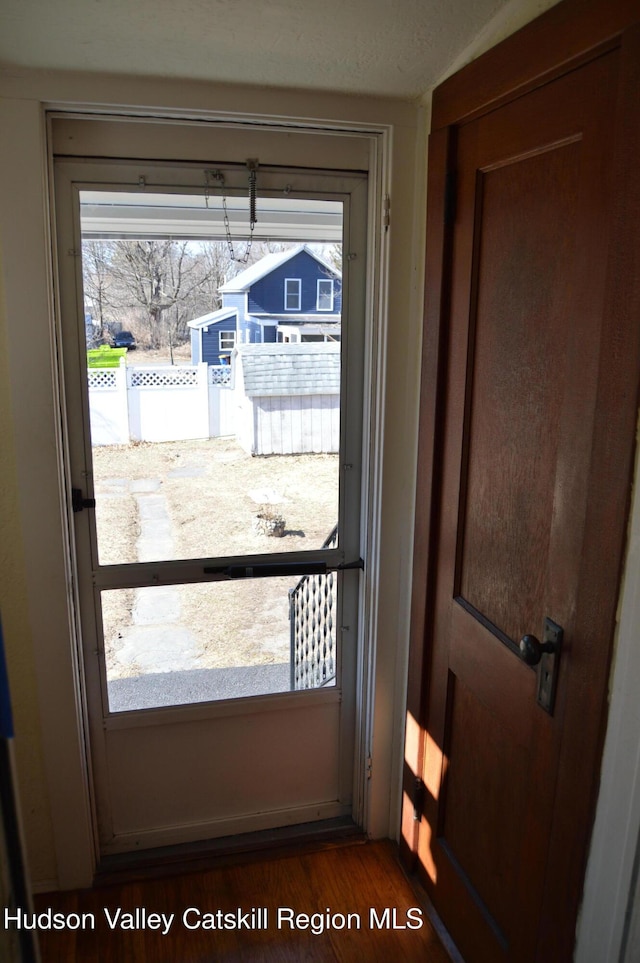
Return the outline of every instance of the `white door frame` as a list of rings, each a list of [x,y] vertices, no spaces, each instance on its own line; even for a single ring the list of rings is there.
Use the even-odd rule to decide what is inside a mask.
[[[385,299],[387,260],[387,236],[382,227],[382,199],[389,176],[390,129],[341,125],[339,136],[366,138],[370,157],[369,170],[367,281],[367,318],[373,322],[365,362],[365,423],[369,423],[370,431],[363,455],[363,500],[362,511],[365,555],[368,563],[363,583],[359,647],[355,768],[353,813],[367,830],[371,784],[367,777],[367,763],[372,754],[373,706],[376,629],[378,546],[377,530],[381,507],[380,471],[383,433],[382,414],[382,392],[386,335]],[[71,658],[72,686],[75,699],[75,732],[68,731],[56,741],[56,759],[48,758],[48,768],[67,773],[63,794],[72,805],[61,807],[55,805],[59,880],[62,887],[89,885],[93,877],[97,858],[94,809],[91,786],[85,700],[79,646],[76,588],[73,584],[74,550],[71,535],[71,514],[66,493],[61,493],[63,500],[63,517],[67,531],[68,571],[71,589],[68,597],[72,644]],[[53,687],[48,701],[47,716],[56,717],[56,705],[69,695]],[[68,466],[61,404],[59,454],[63,465]],[[323,130],[314,125],[314,137],[335,137],[338,132],[329,126]],[[65,393],[59,364],[56,384],[61,396]],[[56,336],[60,344],[60,310],[56,303]],[[250,122],[242,125],[251,130],[255,125]],[[49,140],[49,163],[52,159],[50,135]],[[51,115],[48,129],[51,136]]]
[[[640,958],[640,896],[638,868],[640,864],[640,756],[638,698],[640,682],[640,648],[637,643],[640,615],[640,445],[636,452],[636,464],[629,520],[629,532],[624,572],[622,576],[610,687],[610,706],[601,767],[601,782],[583,892],[583,900],[577,927],[575,963],[632,963]]]

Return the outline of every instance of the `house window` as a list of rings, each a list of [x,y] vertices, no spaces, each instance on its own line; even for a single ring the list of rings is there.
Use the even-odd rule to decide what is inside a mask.
[[[220,331],[219,338],[219,348],[221,351],[226,350],[234,350],[236,339],[236,331]]]
[[[334,303],[334,284],[333,279],[318,279],[317,284],[317,298],[316,307],[317,311],[332,311]]]
[[[301,307],[301,280],[287,278],[285,281],[285,311],[300,311]]]

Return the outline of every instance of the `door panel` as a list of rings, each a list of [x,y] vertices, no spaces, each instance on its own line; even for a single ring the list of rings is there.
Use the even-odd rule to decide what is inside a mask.
[[[297,705],[282,705],[258,714],[253,707],[243,713],[220,719],[184,719],[180,724],[159,724],[110,729],[107,745],[107,760],[111,776],[111,811],[114,836],[136,838],[149,848],[172,832],[175,841],[217,836],[222,826],[225,834],[241,831],[248,824],[255,830],[283,825],[283,813],[289,812],[291,823],[315,820],[339,814],[335,802],[341,794],[339,757],[335,750],[339,738],[340,712],[335,700],[310,707],[299,701]],[[167,789],[172,784],[188,786],[188,802]],[[256,814],[256,799],[260,801],[261,811]]]
[[[537,620],[544,601],[544,569],[530,562],[548,555],[554,504],[554,476],[565,371],[567,335],[566,315],[576,216],[575,178],[579,167],[580,145],[574,142],[523,158],[477,176],[476,212],[479,219],[472,284],[477,293],[469,341],[469,411],[463,443],[467,458],[461,491],[458,586],[460,595],[507,636],[518,640]]]
[[[629,417],[614,406],[602,412],[602,371],[609,376],[619,354],[605,311],[618,53],[614,51],[458,129],[451,160],[457,177],[457,209],[445,279],[444,367],[440,404],[442,442],[437,463],[441,503],[434,559],[434,605],[425,643],[431,652],[425,714],[424,813],[418,832],[418,855],[433,902],[468,963],[551,959],[536,955],[559,807],[557,792],[563,758],[582,752],[574,724],[576,699],[588,711],[594,696],[584,688],[585,659],[593,656],[593,638],[610,639],[615,601],[608,600],[594,625],[585,625],[579,602],[600,593],[601,567],[584,565],[584,546],[593,539],[589,518],[590,499],[597,490],[603,511],[610,510],[602,482],[609,472],[598,455],[604,414],[615,434]],[[521,660],[518,642],[527,633],[541,638],[547,616],[564,628],[557,699],[551,714],[537,703],[539,669]],[[563,814],[588,812],[589,801],[576,783],[572,799],[562,799]],[[571,729],[565,729],[568,702],[572,702]]]

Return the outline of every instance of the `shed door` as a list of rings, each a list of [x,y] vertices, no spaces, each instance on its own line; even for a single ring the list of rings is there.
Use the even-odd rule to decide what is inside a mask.
[[[250,172],[245,164],[220,167],[58,162],[56,174],[65,381],[79,600],[100,852],[106,854],[352,815],[355,725],[354,697],[361,561],[360,504],[362,433],[366,176],[259,169],[256,223],[251,237]],[[322,343],[277,343],[277,325],[329,331]],[[302,310],[284,316],[284,276],[300,280]],[[271,280],[277,296],[250,303],[261,282]],[[318,280],[330,282],[335,301],[318,301]],[[202,342],[215,337],[218,350],[203,357]],[[252,243],[261,258],[238,264]]]
[[[611,215],[615,118],[621,54],[615,50],[485,116],[460,126],[450,162],[457,174],[458,202],[444,301],[451,304],[442,333],[446,366],[439,412],[443,441],[436,460],[441,503],[432,520],[437,529],[434,614],[426,617],[430,673],[425,685],[424,800],[417,847],[422,871],[434,903],[468,963],[570,959],[597,765],[627,501],[637,395],[635,317],[611,307],[620,292],[608,287],[616,238]],[[624,291],[630,278],[618,276]]]

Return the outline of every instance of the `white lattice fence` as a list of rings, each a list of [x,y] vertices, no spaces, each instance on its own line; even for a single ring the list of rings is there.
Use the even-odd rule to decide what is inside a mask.
[[[193,366],[135,367],[128,368],[129,382],[128,398],[130,435],[132,440],[154,442],[206,438],[210,436],[207,373],[207,364]]]
[[[122,365],[118,368],[88,370],[89,399],[92,441],[93,445],[127,444],[131,441],[165,441],[212,437],[233,432],[229,419],[232,412],[230,406],[221,404],[220,393],[231,394],[220,382],[210,381],[206,363],[194,366],[171,366],[155,367]],[[221,378],[228,378],[230,373],[227,367]]]
[[[95,445],[126,444],[130,441],[166,441],[236,435],[243,446],[253,453],[265,454],[337,450],[339,426],[339,396],[294,396],[244,399],[248,411],[243,414],[241,390],[232,391],[233,369],[230,365],[209,366],[203,364],[190,366],[125,366],[109,369],[89,369],[88,377],[92,441]],[[242,429],[247,420],[250,435],[246,440]]]
[[[118,386],[118,379],[119,369],[113,368],[101,368],[97,369],[88,369],[88,385],[90,389],[116,389]]]
[[[197,367],[170,367],[146,368],[128,368],[130,378],[129,383],[131,388],[159,388],[187,386],[197,386],[199,382],[199,371]]]
[[[128,444],[130,437],[126,369],[123,364],[116,368],[94,368],[88,370],[89,407],[92,445]]]
[[[232,370],[230,365],[225,365],[215,366],[211,365],[208,370],[208,381],[209,385],[231,386],[231,380]]]

